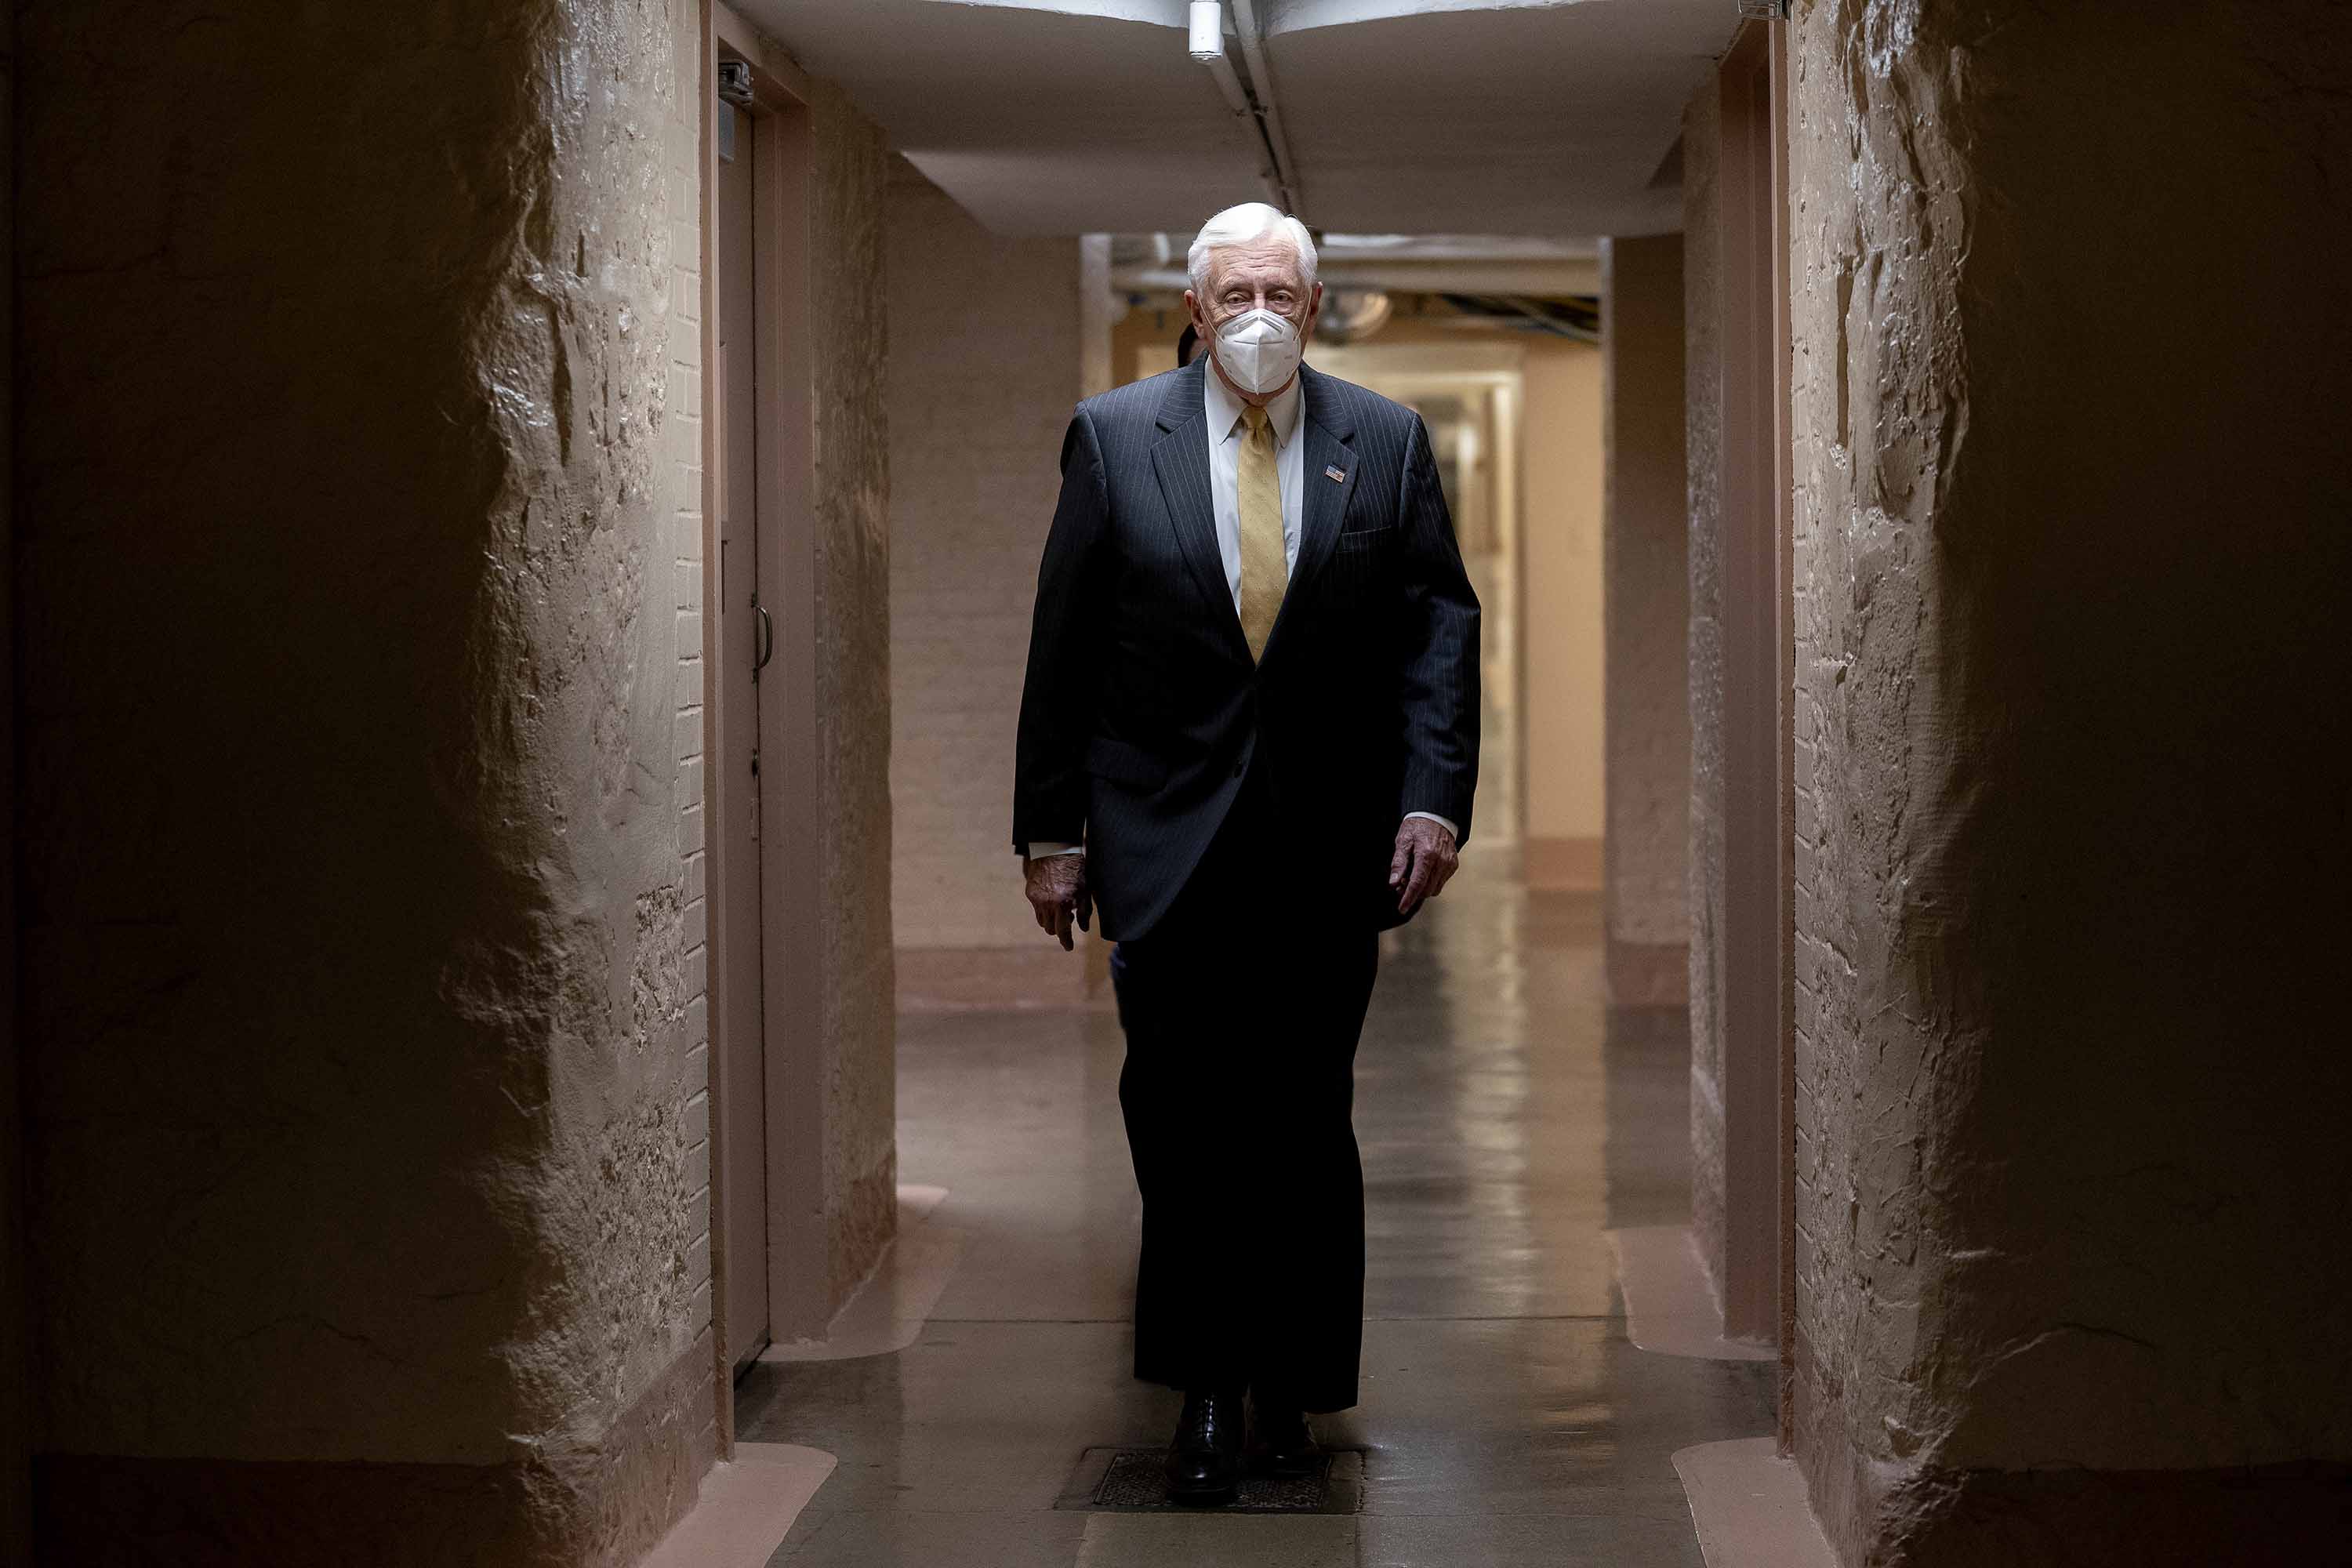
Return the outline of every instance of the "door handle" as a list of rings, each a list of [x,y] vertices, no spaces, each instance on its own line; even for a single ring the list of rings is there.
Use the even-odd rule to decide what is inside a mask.
[[[757,633],[755,640],[755,660],[752,670],[753,680],[772,657],[774,643],[772,619],[768,610],[755,602],[752,606],[758,618]]]

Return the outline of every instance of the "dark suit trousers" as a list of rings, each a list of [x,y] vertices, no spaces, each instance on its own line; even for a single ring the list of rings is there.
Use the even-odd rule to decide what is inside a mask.
[[[1287,905],[1284,853],[1261,790],[1252,778],[1177,900],[1147,937],[1118,945],[1112,968],[1128,1051],[1118,1089],[1144,1209],[1136,1311],[1136,1376],[1185,1389],[1257,1385],[1264,1394],[1316,1412],[1355,1405],[1362,1323],[1364,1222],[1361,1170],[1351,1122],[1353,1058],[1376,972],[1379,937],[1371,928],[1322,928]]]

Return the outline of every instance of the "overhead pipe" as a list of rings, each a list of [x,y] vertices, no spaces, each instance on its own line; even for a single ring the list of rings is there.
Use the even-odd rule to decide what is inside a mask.
[[[1260,174],[1268,196],[1284,211],[1296,215],[1297,208],[1294,184],[1289,177],[1286,152],[1280,147],[1278,121],[1270,132],[1268,124],[1270,94],[1262,89],[1255,94],[1241,81],[1224,47],[1224,0],[1191,0],[1188,13],[1191,56],[1208,68],[1235,116],[1246,117],[1267,161]],[[1242,33],[1246,61],[1262,61],[1262,47],[1256,37],[1253,12],[1252,22]],[[1253,82],[1256,81],[1255,70],[1263,68],[1253,62]]]
[[[1192,58],[1207,68],[1236,116],[1251,115],[1253,108],[1224,50],[1223,0],[1192,0],[1189,15],[1190,27],[1190,51]]]
[[[1237,30],[1255,97],[1261,129],[1274,164],[1275,178],[1282,192],[1284,210],[1297,216],[1300,205],[1297,165],[1290,155],[1280,118],[1270,64],[1265,52],[1263,29],[1257,16],[1257,0],[1233,0]]]

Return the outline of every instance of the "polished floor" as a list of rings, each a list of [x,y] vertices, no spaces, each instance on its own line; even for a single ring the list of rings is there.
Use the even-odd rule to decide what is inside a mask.
[[[1129,1379],[1128,1323],[1138,1208],[1115,1096],[1122,1047],[1115,1018],[1097,1012],[907,1016],[899,1037],[902,1179],[948,1189],[930,1223],[964,1233],[958,1263],[920,1335],[891,1355],[754,1367],[738,1393],[740,1436],[824,1448],[840,1461],[771,1561],[801,1568],[1046,1568],[1055,1565],[1496,1568],[1576,1563],[1699,1566],[1698,1540],[1670,1457],[1678,1447],[1772,1430],[1771,1365],[1647,1352],[1629,1342],[1610,1229],[1676,1225],[1687,1218],[1687,1052],[1679,1013],[1609,1010],[1602,1000],[1597,900],[1524,892],[1500,856],[1477,858],[1424,917],[1390,938],[1359,1061],[1356,1120],[1366,1167],[1370,1237],[1363,1404],[1318,1423],[1327,1446],[1361,1450],[1361,1512],[1349,1516],[1105,1513],[1056,1509],[1087,1449],[1164,1443],[1176,1397]]]

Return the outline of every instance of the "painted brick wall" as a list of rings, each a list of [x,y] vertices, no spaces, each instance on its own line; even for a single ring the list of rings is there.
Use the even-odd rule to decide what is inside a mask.
[[[894,906],[898,944],[904,949],[1035,949],[1039,935],[1024,901],[1010,842],[1013,742],[1039,557],[1059,489],[1058,455],[1080,383],[1079,243],[1073,239],[1003,239],[991,234],[901,159],[888,190],[892,524]]]
[[[666,217],[669,241],[668,359],[666,435],[668,557],[672,572],[675,638],[674,697],[682,930],[681,936],[679,1124],[686,1139],[685,1180],[694,1221],[686,1283],[690,1293],[683,1331],[691,1334],[696,1362],[716,1370],[719,1360],[712,1339],[710,1079],[708,980],[709,919],[704,805],[704,673],[703,568],[704,493],[702,201],[706,158],[702,139],[707,42],[701,5],[680,0],[674,14],[676,94],[666,129]],[[714,1396],[695,1440],[698,1451],[716,1455],[722,1420]]]

